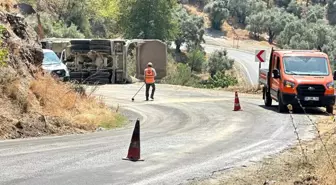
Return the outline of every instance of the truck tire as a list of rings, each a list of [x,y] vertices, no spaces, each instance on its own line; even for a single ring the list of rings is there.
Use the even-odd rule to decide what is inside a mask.
[[[100,39],[102,40],[98,39],[93,39],[95,40],[91,40],[90,45],[94,45],[105,46],[111,46],[111,41],[110,40],[106,40]]]
[[[70,72],[70,81],[74,81],[81,82],[87,78],[89,77],[89,73],[87,72]]]
[[[90,45],[90,41],[92,40],[86,39],[88,40],[74,39],[76,40],[72,40],[70,41],[71,45]]]
[[[266,107],[268,107],[272,106],[272,99],[269,93],[268,94],[265,87],[263,91],[264,93],[264,103]]]
[[[106,84],[110,84],[111,80],[111,73],[106,70],[103,70],[98,72],[96,71],[90,71],[90,76],[88,80],[86,80],[90,83]]]
[[[278,103],[279,103],[278,107],[278,111],[279,113],[283,113],[287,111],[287,109],[286,105],[283,104],[282,98],[279,93],[278,98]]]
[[[71,49],[77,49],[81,50],[85,49],[86,50],[90,50],[90,45],[81,45],[77,44],[79,45],[73,45],[72,44]]]
[[[333,114],[333,105],[328,105],[330,106],[326,106],[326,109],[327,113],[332,114]]]
[[[111,47],[109,46],[93,45],[91,45],[88,47],[92,50],[98,50],[96,49],[101,50],[111,50]]]
[[[80,53],[85,54],[90,52],[90,50],[84,49],[72,49],[71,52],[78,53]]]
[[[110,79],[106,78],[103,78],[97,77],[95,78],[89,78],[91,79],[87,80],[87,83],[92,84],[109,84],[110,83]]]

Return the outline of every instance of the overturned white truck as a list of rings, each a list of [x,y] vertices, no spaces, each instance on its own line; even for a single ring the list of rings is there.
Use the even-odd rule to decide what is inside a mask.
[[[167,45],[159,40],[146,40],[138,39],[134,40],[114,39],[74,39],[52,38],[42,40],[42,47],[46,49],[51,49],[57,54],[67,66],[70,72],[70,80],[85,83],[116,84],[114,83],[131,83],[132,81],[127,68],[127,57],[134,48],[135,52],[136,64],[136,78],[143,79],[143,72],[148,62],[152,62],[157,72],[157,79],[159,80],[166,76],[167,58]]]

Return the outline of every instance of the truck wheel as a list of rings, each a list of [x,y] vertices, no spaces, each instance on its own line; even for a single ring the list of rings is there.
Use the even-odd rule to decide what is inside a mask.
[[[70,72],[70,79],[71,81],[75,80],[76,81],[81,82],[87,78],[89,77],[89,73],[88,72],[84,72],[85,71],[81,72]]]
[[[327,113],[332,114],[333,114],[333,105],[328,105],[330,106],[326,106]]]
[[[278,95],[278,100],[279,104],[278,107],[278,111],[279,113],[283,113],[287,111],[287,108],[283,103],[282,99],[280,95]]]
[[[88,47],[92,50],[97,50],[95,49],[100,50],[111,50],[111,47],[109,46],[105,46],[95,45],[91,45]]]
[[[91,40],[90,45],[98,45],[103,46],[101,45],[106,46],[111,46],[111,40],[107,40],[101,39],[102,40],[98,39],[93,39],[95,40]]]
[[[87,49],[71,49],[71,52],[80,53],[88,53],[91,51]]]
[[[92,40],[88,39],[82,39],[84,40],[80,39],[75,39],[70,41],[71,45],[90,45],[90,41]]]
[[[272,104],[272,99],[270,95],[269,96],[269,92],[268,94],[265,88],[264,91],[264,102],[265,106],[270,107]]]
[[[72,45],[71,48],[73,50],[90,50],[90,46],[88,45]]]

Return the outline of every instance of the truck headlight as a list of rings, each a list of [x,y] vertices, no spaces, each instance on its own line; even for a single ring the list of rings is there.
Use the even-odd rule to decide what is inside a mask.
[[[286,81],[284,81],[284,86],[288,88],[294,88],[295,84],[294,82]]]
[[[328,89],[333,89],[334,87],[334,82],[329,82],[331,83],[327,83],[327,85],[326,85]]]

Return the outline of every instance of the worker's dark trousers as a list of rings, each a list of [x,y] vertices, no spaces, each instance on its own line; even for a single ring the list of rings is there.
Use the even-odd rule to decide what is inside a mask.
[[[155,85],[155,83],[151,83],[153,84],[146,84],[146,100],[148,100],[149,96],[149,88],[152,87],[151,98],[154,99]]]

